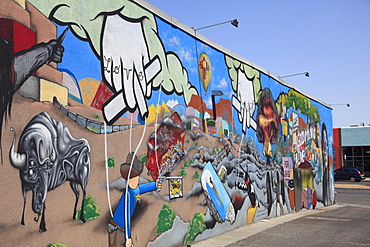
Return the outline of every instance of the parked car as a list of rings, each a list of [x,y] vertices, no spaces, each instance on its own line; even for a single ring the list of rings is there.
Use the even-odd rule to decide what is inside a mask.
[[[355,181],[359,182],[365,178],[364,174],[361,173],[358,169],[354,168],[341,168],[334,171],[334,179],[335,181],[340,180],[350,180],[351,182],[355,182]]]

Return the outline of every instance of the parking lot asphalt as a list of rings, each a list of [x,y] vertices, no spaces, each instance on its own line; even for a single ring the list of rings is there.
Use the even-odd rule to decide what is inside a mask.
[[[261,232],[266,230],[277,226],[300,218],[328,212],[339,209],[345,207],[345,205],[335,204],[330,206],[313,210],[304,210],[299,212],[268,219],[263,221],[253,223],[253,224],[244,226],[236,229],[216,236],[190,245],[196,247],[201,247],[216,246],[221,247],[230,246],[238,241],[242,241]],[[361,182],[351,183],[341,181],[335,183],[335,189],[347,189],[366,190],[370,190],[370,178],[367,178]],[[239,246],[245,246],[243,245],[236,245]]]

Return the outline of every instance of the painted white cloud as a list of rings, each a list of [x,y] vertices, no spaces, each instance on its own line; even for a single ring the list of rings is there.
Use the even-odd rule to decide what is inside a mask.
[[[178,53],[180,57],[188,61],[193,61],[194,59],[191,55],[189,51],[185,51],[183,47]]]
[[[210,54],[208,55],[212,54],[212,51],[209,46],[203,43],[201,46],[203,50],[204,49],[207,50],[207,54]]]
[[[172,108],[174,108],[177,104],[178,106],[178,101],[173,99],[169,99],[171,100],[168,100],[166,104],[168,104],[166,105]]]
[[[218,85],[218,88],[226,88],[228,84],[228,83],[224,77],[223,80],[222,78]]]
[[[170,39],[170,42],[175,45],[179,46],[180,45],[180,41],[178,37],[174,37]]]
[[[193,67],[188,70],[192,73],[198,73],[198,68],[194,67]]]
[[[211,98],[209,98],[209,99],[205,101],[205,103],[207,107],[207,108],[212,109],[213,109],[212,102]]]

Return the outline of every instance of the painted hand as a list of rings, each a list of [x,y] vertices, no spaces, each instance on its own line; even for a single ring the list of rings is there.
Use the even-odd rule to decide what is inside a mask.
[[[125,247],[133,247],[134,246],[132,242],[132,238],[128,238],[126,241],[125,245],[127,246]]]
[[[233,106],[238,112],[239,120],[242,124],[242,129],[244,133],[246,133],[246,129],[251,127],[256,130],[257,125],[255,119],[254,121],[253,116],[255,109],[255,103],[254,94],[253,81],[247,78],[245,74],[240,70],[238,72],[238,93],[237,97],[233,95],[232,102]]]
[[[162,184],[163,180],[162,179],[158,179],[156,182],[157,191],[160,192],[162,187]]]
[[[142,120],[148,115],[148,110],[146,100],[150,98],[152,90],[152,81],[157,74],[161,71],[161,66],[157,56],[150,60],[141,20],[124,20],[120,15],[106,16],[102,40],[102,52],[103,74],[105,81],[115,94],[103,106],[103,110],[104,116],[109,125],[116,121],[123,113],[128,111],[133,112],[138,108]]]
[[[59,44],[58,43],[56,40],[50,40],[47,44],[47,45],[49,52],[50,55],[48,60],[52,62],[54,62],[58,63],[62,62],[62,58],[64,50],[64,47]]]

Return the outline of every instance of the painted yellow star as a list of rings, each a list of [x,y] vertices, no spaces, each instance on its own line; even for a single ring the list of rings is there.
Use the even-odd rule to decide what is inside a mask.
[[[136,196],[136,203],[140,203],[140,195],[136,195],[135,198]]]

